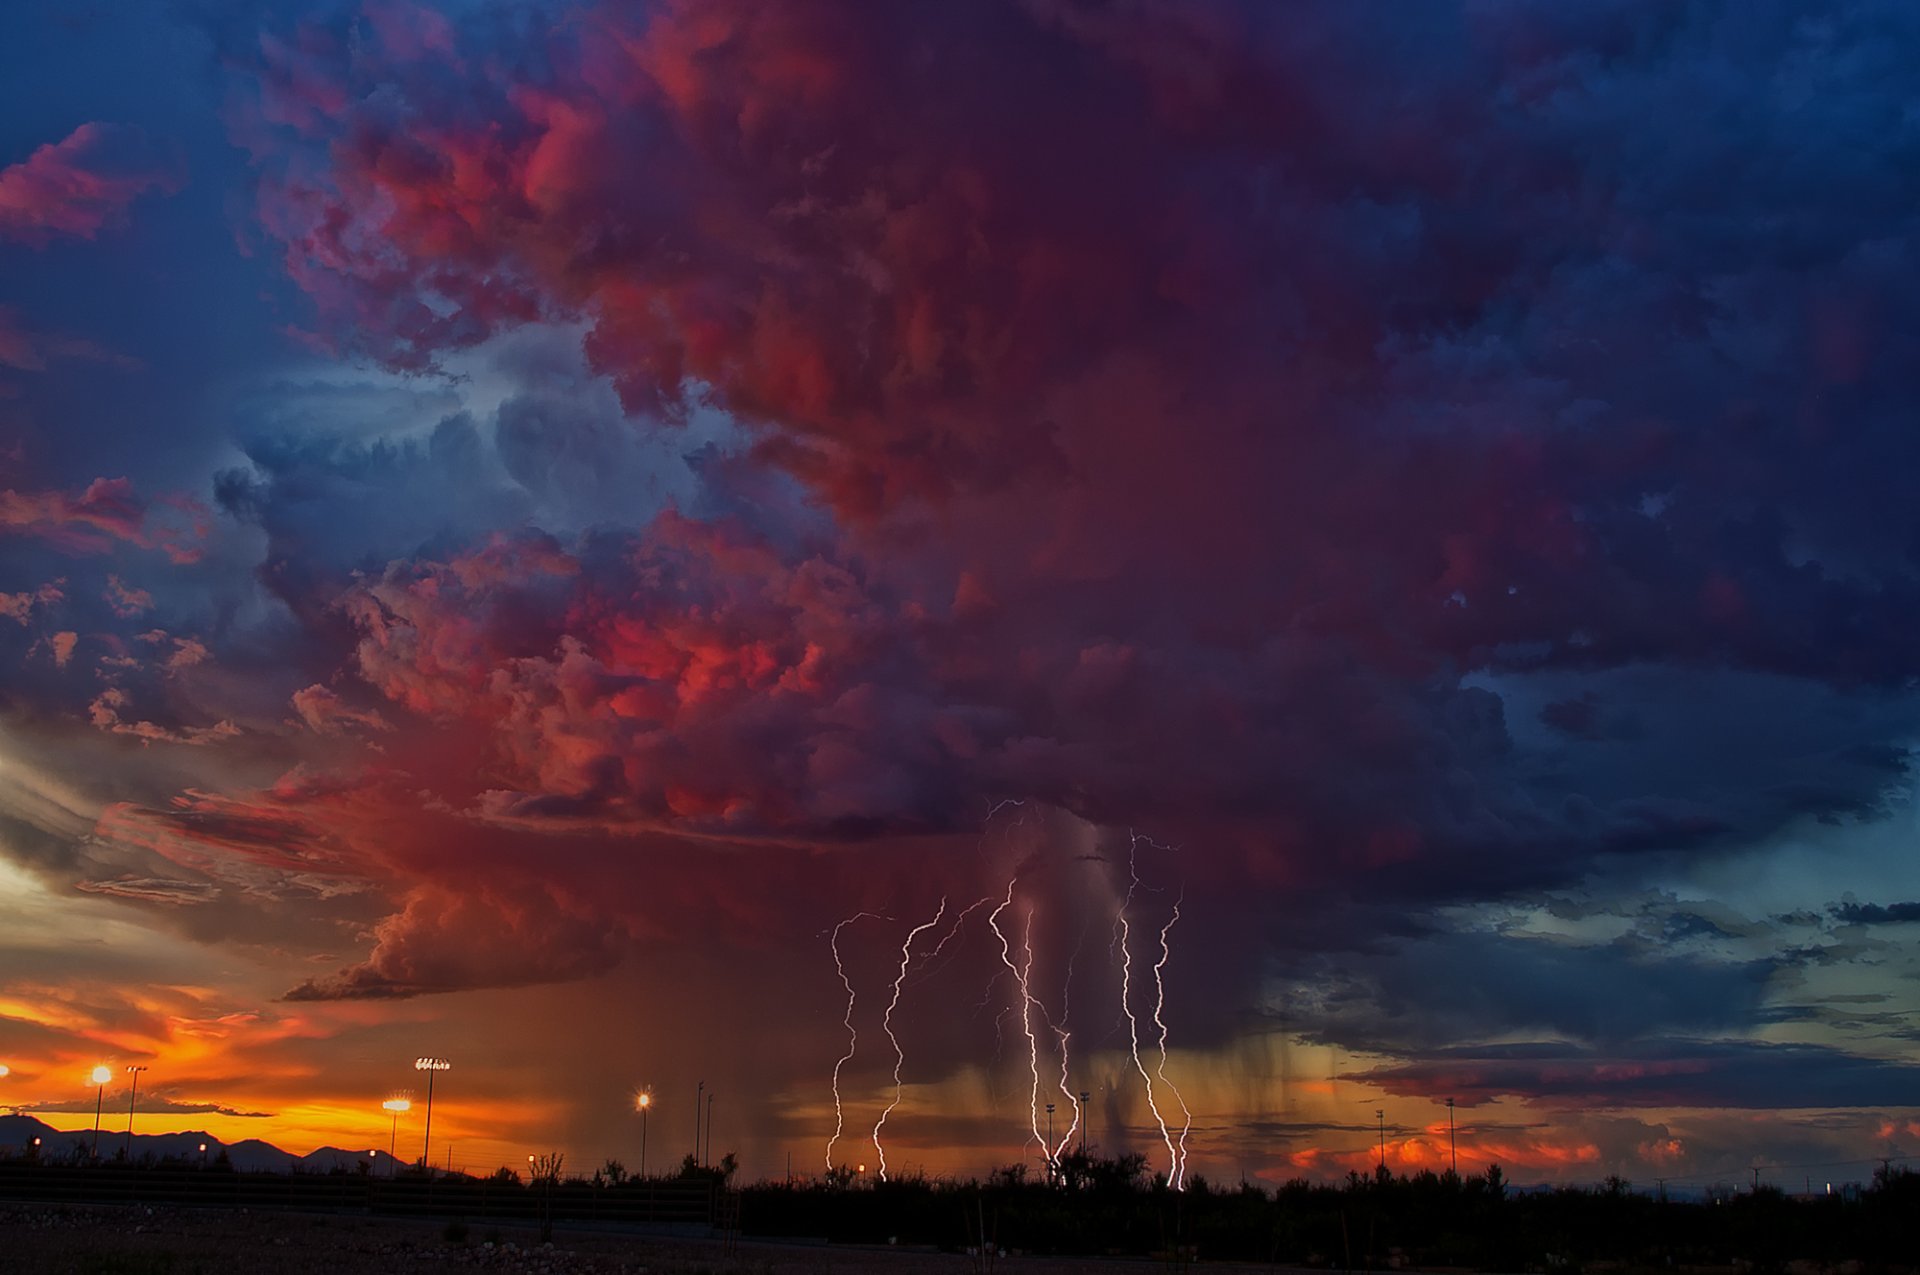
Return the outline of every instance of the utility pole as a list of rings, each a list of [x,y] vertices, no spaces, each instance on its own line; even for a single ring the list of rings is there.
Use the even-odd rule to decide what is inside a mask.
[[[1384,1151],[1384,1109],[1376,1109],[1376,1115],[1379,1121],[1379,1170],[1383,1176],[1385,1172]]]
[[[701,1138],[701,1126],[702,1112],[704,1105],[704,1078],[698,1082],[695,1107],[696,1127],[693,1151],[693,1158],[696,1164],[700,1164],[702,1147]]]
[[[1451,1168],[1454,1177],[1458,1179],[1457,1150],[1455,1139],[1455,1101],[1454,1097],[1447,1097],[1446,1104],[1449,1114],[1449,1140]]]

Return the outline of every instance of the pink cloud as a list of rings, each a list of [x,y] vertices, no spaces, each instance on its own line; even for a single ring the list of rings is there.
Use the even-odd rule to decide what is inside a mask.
[[[0,490],[0,529],[38,536],[70,552],[100,553],[119,542],[162,552],[177,564],[198,561],[211,526],[207,508],[187,496],[170,495],[147,501],[139,496],[128,478],[97,478],[81,492]]]
[[[0,170],[0,237],[42,248],[58,236],[92,238],[103,229],[124,225],[127,206],[147,191],[172,192],[182,184],[178,163],[135,127],[87,122],[59,142],[41,146],[26,159]]]
[[[22,625],[27,624],[34,610],[52,605],[64,600],[64,579],[47,582],[34,590],[15,593],[0,593],[0,618],[10,618]]]
[[[149,591],[125,585],[117,575],[109,574],[103,595],[116,615],[122,618],[132,618],[151,608],[153,604],[153,596]]]
[[[301,721],[316,734],[341,735],[360,731],[383,732],[390,731],[392,727],[377,709],[353,707],[331,689],[321,684],[314,684],[294,693],[290,700]]]
[[[152,721],[126,718],[123,713],[131,703],[131,696],[123,688],[109,687],[96,696],[89,706],[89,718],[95,728],[108,733],[129,735],[141,740],[143,744],[172,743],[201,746],[218,743],[236,737],[242,733],[231,721],[222,720],[210,726],[167,727]]]

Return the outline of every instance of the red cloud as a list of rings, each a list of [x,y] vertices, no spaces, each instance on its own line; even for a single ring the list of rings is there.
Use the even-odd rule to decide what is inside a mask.
[[[401,998],[475,987],[512,987],[578,978],[610,969],[626,950],[626,932],[597,906],[576,901],[549,885],[518,880],[502,888],[496,883],[469,883],[457,892],[427,886],[410,893],[402,910],[381,922],[375,931],[376,947],[367,961],[325,978],[307,981],[285,995],[291,1001]]]
[[[0,240],[10,239],[41,247],[61,235],[91,239],[101,230],[123,224],[127,206],[146,191],[172,192],[181,184],[177,163],[151,144],[138,128],[87,122],[59,142],[41,146],[25,160],[0,170]]]
[[[163,552],[174,562],[184,564],[199,560],[211,522],[206,508],[189,497],[170,495],[149,501],[138,496],[129,478],[97,478],[78,494],[55,491],[0,490],[0,529],[36,535],[70,552],[93,553],[108,551],[116,541]]]

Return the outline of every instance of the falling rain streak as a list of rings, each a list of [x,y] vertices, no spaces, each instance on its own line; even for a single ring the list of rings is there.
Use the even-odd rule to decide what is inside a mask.
[[[977,899],[958,912],[937,943],[916,951],[922,935],[939,928],[949,914],[948,897],[942,896],[931,918],[910,927],[898,946],[880,1024],[893,1049],[892,1090],[871,1131],[879,1180],[889,1180],[889,1163],[884,1134],[903,1100],[907,1050],[894,1026],[915,969],[931,975],[938,959],[965,929],[973,912],[992,905],[985,920],[1001,970],[1010,977],[1011,997],[1002,1014],[1016,1013],[1025,1042],[1026,1090],[1025,1146],[1039,1146],[1051,1177],[1089,1117],[1073,1080],[1071,989],[1087,930],[1067,958],[1058,993],[1059,1016],[1056,1020],[1036,983],[1036,945],[1044,949],[1049,938],[1043,907],[1023,882],[1048,851],[1028,855],[1008,878],[1004,892]],[[1134,944],[1135,910],[1144,892],[1162,893],[1142,881],[1138,864],[1142,847],[1171,856],[1173,848],[1129,832],[1125,894],[1112,885],[1112,937],[1109,952],[1127,1044],[1127,1064],[1139,1076],[1146,1103],[1166,1151],[1165,1182],[1183,1191],[1193,1115],[1169,1075],[1166,970],[1173,958],[1172,935],[1181,918],[1184,890],[1171,903],[1171,913],[1158,930],[1158,956],[1152,965],[1151,1008],[1143,978],[1136,989]],[[844,918],[827,933],[835,969],[847,996],[843,1020],[848,1046],[833,1066],[831,1084],[836,1126],[825,1147],[826,1168],[833,1173],[835,1147],[844,1135],[849,1097],[842,1091],[842,1075],[857,1053],[858,1030],[855,1024],[859,995],[840,944],[842,932],[860,920],[891,923],[892,917],[864,910]],[[1043,1101],[1043,1090],[1056,1088],[1066,1101],[1058,1108],[1071,1114],[1062,1131],[1052,1124],[1054,1104]],[[1158,1052],[1152,1066],[1142,1051],[1141,1018],[1146,1017],[1155,1029],[1148,1048]],[[1180,1108],[1177,1130],[1162,1107],[1164,1093]],[[1047,1061],[1058,1061],[1058,1085],[1047,1085]],[[1001,802],[987,816],[989,830],[998,811],[1020,802]],[[982,1007],[993,1001],[997,972],[990,982]]]

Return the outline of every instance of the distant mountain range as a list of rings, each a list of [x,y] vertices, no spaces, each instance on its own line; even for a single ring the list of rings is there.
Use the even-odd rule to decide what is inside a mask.
[[[351,1172],[363,1161],[371,1161],[374,1172],[384,1176],[396,1166],[389,1154],[378,1149],[355,1151],[326,1147],[298,1156],[256,1138],[228,1144],[203,1131],[184,1132],[133,1135],[132,1154],[135,1161],[148,1157],[198,1163],[202,1160],[201,1145],[205,1144],[207,1162],[214,1162],[224,1150],[234,1169],[246,1172],[297,1172],[326,1173],[341,1169]],[[29,1115],[0,1115],[0,1155],[15,1156],[39,1137],[42,1157],[61,1158],[87,1154],[93,1146],[93,1130],[60,1131]],[[99,1137],[99,1154],[103,1160],[117,1157],[127,1146],[127,1134],[102,1128]]]

